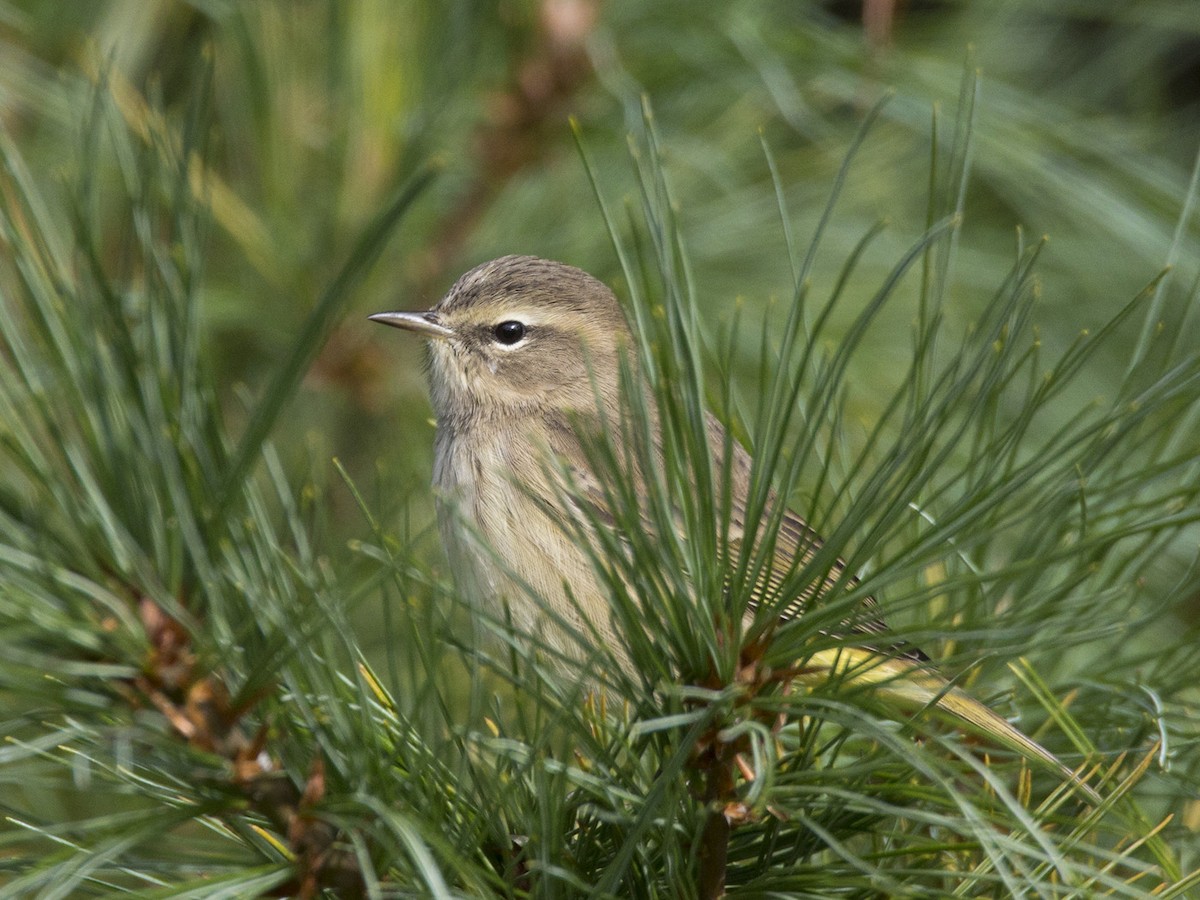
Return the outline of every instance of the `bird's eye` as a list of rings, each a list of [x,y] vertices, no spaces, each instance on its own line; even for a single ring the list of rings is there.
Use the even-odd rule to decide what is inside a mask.
[[[511,320],[502,322],[494,326],[492,330],[494,336],[499,343],[506,345],[513,345],[520,341],[526,334],[526,327],[522,322]]]

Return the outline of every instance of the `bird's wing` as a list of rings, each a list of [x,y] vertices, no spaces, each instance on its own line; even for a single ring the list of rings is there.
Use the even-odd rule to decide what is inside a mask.
[[[752,590],[752,603],[755,607],[767,601],[779,604],[777,611],[782,620],[791,620],[801,615],[814,598],[827,598],[836,592],[852,589],[859,584],[858,577],[846,572],[846,563],[840,558],[832,560],[827,571],[814,576],[813,580],[787,598],[779,596],[784,583],[792,573],[810,563],[823,545],[823,541],[801,517],[789,510],[783,510],[775,536],[775,544],[772,564],[764,566]],[[888,634],[877,600],[872,595],[862,599],[852,621],[844,623],[848,635],[874,636]],[[744,539],[744,523],[736,520],[731,522],[730,553],[739,553]],[[925,656],[912,648],[905,651],[906,655],[917,654],[919,659]]]
[[[1020,731],[993,710],[938,674],[923,651],[889,636],[875,597],[865,597],[852,620],[843,623],[846,643],[834,649],[817,650],[806,657],[798,669],[797,680],[821,684],[837,677],[850,684],[872,688],[880,696],[910,708],[926,708],[949,716],[967,728],[1054,770],[1086,794],[1094,804],[1102,801],[1098,794],[1046,749]],[[785,620],[800,616],[814,599],[857,586],[858,580],[840,558],[834,559],[818,584],[815,579],[794,596],[783,601],[779,592],[788,575],[810,562],[824,545],[820,536],[799,516],[785,509],[780,516],[771,566],[765,566],[753,589],[753,602],[780,602],[780,616]],[[748,480],[751,458],[740,445],[727,439],[721,426],[710,418],[710,447],[732,447],[731,473],[735,479]],[[745,508],[736,501],[732,504],[730,528],[731,554],[738,552],[746,534]],[[773,494],[767,504],[780,502]],[[717,464],[724,463],[719,450]]]
[[[780,593],[790,575],[809,563],[824,544],[821,538],[799,515],[784,509],[774,534],[773,560],[757,569],[750,604],[752,610],[767,602],[775,606],[782,621],[799,617],[815,597],[824,597],[856,587],[859,579],[846,572],[846,564],[839,558],[833,560],[819,582],[815,579],[785,599]],[[564,418],[549,420],[547,430],[552,454],[565,473],[568,484],[554,496],[547,496],[543,505],[548,515],[561,519],[566,510],[576,521],[559,523],[569,529],[585,522],[616,531],[629,522],[628,516],[613,515],[610,492],[613,488],[582,462],[586,457],[578,430],[579,423]],[[876,651],[901,655],[923,662],[929,658],[917,648],[900,644],[890,637],[874,596],[862,599],[851,620],[842,623],[846,638],[871,639]],[[732,453],[729,477],[733,485],[748,485],[752,459],[739,443],[728,439],[724,429],[710,413],[706,422],[715,472],[723,471],[726,448]],[[729,557],[736,561],[743,552],[748,532],[745,497],[733,490],[725,539]],[[768,500],[768,509],[754,526],[760,531],[771,522],[770,510],[780,502],[773,492]],[[642,529],[650,534],[655,530],[644,509],[637,513]],[[623,472],[624,479],[637,488],[642,482],[641,472]],[[681,534],[686,530],[680,521],[675,526]]]
[[[874,690],[880,697],[910,709],[928,709],[950,717],[970,731],[988,738],[1054,770],[1083,792],[1093,804],[1101,802],[1099,795],[1055,756],[974,697],[947,681],[934,669],[925,653],[890,636],[874,597],[867,596],[852,619],[843,622],[845,644],[837,648],[814,651],[797,668],[797,680],[814,684],[836,679]],[[779,595],[788,576],[811,561],[824,544],[821,538],[801,517],[786,509],[780,514],[771,564],[762,567],[752,591],[752,604],[777,603],[781,620],[797,618],[814,599],[855,587],[859,579],[846,571],[846,563],[839,558],[832,560],[827,571],[785,601]],[[575,465],[567,467],[575,502],[589,507],[585,515],[592,524],[613,529],[620,527],[609,506],[609,493],[592,470]],[[734,454],[729,466],[734,484],[748,484],[751,456],[735,441],[727,440],[720,424],[710,415],[708,425],[716,472],[723,471],[725,447]],[[744,499],[735,497],[731,505],[727,536],[729,556],[736,559],[748,535]],[[566,457],[577,460],[583,459],[578,443]],[[638,516],[646,529],[654,530],[643,513]],[[778,498],[772,494],[767,504],[779,503]],[[627,477],[640,480],[641,475],[630,473]],[[765,515],[759,518],[768,522],[773,517]]]
[[[824,573],[814,573],[813,579],[790,596],[780,596],[783,586],[790,576],[810,563],[824,545],[824,541],[802,517],[785,508],[778,515],[772,559],[760,568],[751,591],[751,608],[766,603],[774,605],[781,619],[785,621],[799,617],[815,598],[827,598],[858,586],[858,578],[846,570],[846,563],[840,558],[833,559]],[[876,599],[871,595],[861,600],[852,617],[843,623],[844,636],[854,640],[863,639],[879,652],[906,657],[916,661],[928,661],[928,657],[918,648],[891,638]],[[732,483],[749,484],[752,457],[737,442],[727,438],[724,428],[710,414],[707,426],[718,472],[724,467],[726,447],[733,454],[728,466]],[[730,556],[735,559],[742,553],[748,531],[745,498],[734,493],[731,504],[728,534]],[[772,492],[767,501],[767,508],[760,518],[759,529],[769,526],[778,510],[779,498]]]

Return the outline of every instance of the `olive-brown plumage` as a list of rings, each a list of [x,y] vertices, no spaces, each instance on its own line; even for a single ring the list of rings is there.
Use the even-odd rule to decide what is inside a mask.
[[[372,315],[373,320],[420,334],[430,340],[429,383],[437,424],[433,478],[439,501],[439,522],[447,552],[466,590],[495,605],[507,604],[520,630],[537,634],[569,658],[582,655],[575,635],[592,633],[622,659],[622,643],[614,632],[608,594],[601,584],[587,548],[572,542],[562,524],[582,518],[574,503],[593,503],[591,521],[604,521],[604,495],[583,451],[579,433],[604,418],[609,422],[621,422],[620,371],[624,348],[633,338],[618,301],[604,284],[575,267],[527,256],[505,256],[467,271],[436,306],[424,313],[391,312]],[[928,667],[919,651],[894,647],[876,613],[874,600],[867,600],[863,614],[846,626],[846,647],[816,654],[803,667],[809,673],[836,671],[917,706],[932,704],[1016,749],[1062,768],[1055,758],[978,701],[948,684]],[[710,415],[705,425],[717,464],[724,447],[732,447],[730,542],[742,541],[751,459]],[[776,538],[777,571],[788,571],[787,560],[812,555],[821,541],[798,516],[787,514]],[[785,605],[783,616],[801,615],[805,604],[840,578],[840,562],[823,585],[815,585]],[[571,472],[574,491],[563,491],[551,458]],[[554,628],[529,590],[572,628]]]
[[[541,605],[530,596],[529,588],[577,631],[594,629],[617,646],[587,551],[569,540],[547,509],[561,506],[561,488],[551,481],[550,457],[572,460],[582,456],[576,429],[581,418],[595,415],[597,400],[616,411],[619,385],[615,359],[631,336],[620,306],[607,287],[579,269],[531,257],[509,256],[486,263],[464,274],[434,308],[425,314],[383,313],[372,319],[430,336],[429,381],[437,424],[434,477],[443,542],[459,576],[470,591],[509,607],[522,630],[540,629],[541,637],[567,655],[578,656],[580,649],[567,632],[540,620]]]
[[[541,607],[513,577],[521,579],[560,616],[578,627],[580,609],[620,656],[620,644],[612,633],[607,600],[586,550],[568,539],[563,519],[578,518],[576,510],[562,508],[569,493],[553,480],[551,458],[566,465],[575,483],[597,507],[605,502],[580,444],[580,429],[621,421],[618,367],[632,336],[617,299],[605,285],[579,269],[534,257],[510,256],[488,262],[464,274],[436,307],[425,313],[382,313],[372,319],[430,336],[430,388],[437,421],[434,481],[438,493],[442,537],[459,573],[467,577],[472,591],[508,604],[524,627],[536,625]],[[740,446],[731,442],[733,493],[729,539],[740,541],[751,460]],[[800,518],[788,515],[777,538],[782,556],[810,555],[821,543]],[[581,648],[560,629],[543,627],[540,634],[566,653],[578,656]],[[706,424],[716,455],[728,444],[719,423],[709,415]],[[882,632],[882,623],[865,616],[855,630]],[[807,596],[798,597],[790,612],[797,612]]]

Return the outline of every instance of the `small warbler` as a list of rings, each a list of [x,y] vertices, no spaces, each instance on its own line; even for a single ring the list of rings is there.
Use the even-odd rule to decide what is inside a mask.
[[[589,468],[579,424],[622,421],[620,361],[634,340],[617,298],[603,283],[575,267],[529,256],[507,256],[483,264],[462,275],[440,302],[427,312],[381,312],[369,317],[374,321],[406,330],[429,339],[429,387],[437,422],[433,479],[439,502],[439,524],[450,561],[469,591],[510,609],[518,628],[577,658],[573,634],[595,633],[623,658],[609,609],[609,594],[599,580],[588,548],[572,540],[564,523],[578,517],[548,459],[556,459],[596,504],[603,504],[604,491],[590,489],[600,477]],[[980,702],[936,674],[920,650],[893,646],[870,598],[865,613],[847,628],[846,646],[805,659],[803,670],[877,686],[881,693],[914,706],[933,705],[1025,755],[1042,761],[1080,783],[1055,757]],[[742,538],[751,459],[711,415],[705,425],[714,457],[731,447],[731,541]],[[812,555],[821,543],[800,517],[788,514],[783,518],[775,549],[776,558]],[[839,562],[823,587],[813,587],[784,608],[783,617],[802,614],[805,604],[841,578]],[[567,632],[547,623],[531,591],[571,627]]]

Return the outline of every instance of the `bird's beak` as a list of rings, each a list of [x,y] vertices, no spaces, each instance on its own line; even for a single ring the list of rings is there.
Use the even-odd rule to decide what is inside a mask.
[[[453,330],[441,324],[438,320],[437,315],[431,312],[384,312],[373,314],[367,317],[372,321],[410,331],[428,338],[446,339],[454,335]]]

